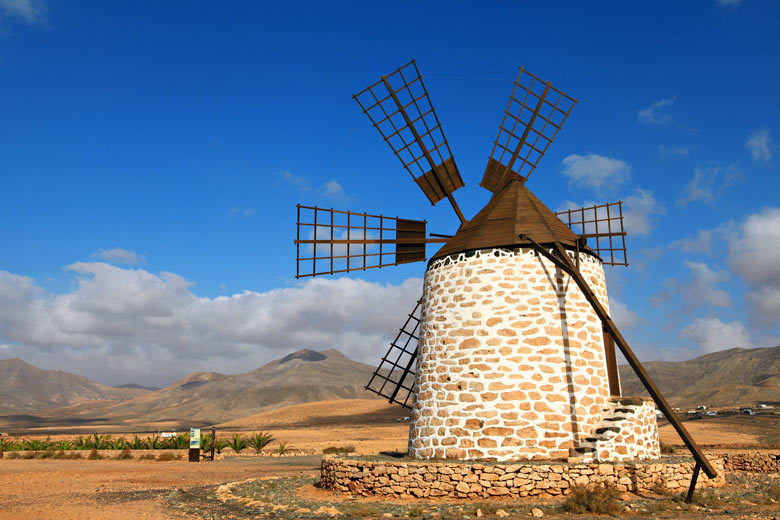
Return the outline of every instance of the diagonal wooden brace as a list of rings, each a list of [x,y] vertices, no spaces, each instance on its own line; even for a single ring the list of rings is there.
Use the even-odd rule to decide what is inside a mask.
[[[523,238],[533,244],[535,250],[565,272],[572,277],[602,322],[605,329],[610,333],[631,367],[650,394],[658,407],[677,432],[695,459],[709,478],[717,477],[717,473],[709,461],[673,412],[670,406],[633,352],[624,338],[579,271],[574,265],[563,247],[559,242],[553,243],[554,254],[525,235]]]

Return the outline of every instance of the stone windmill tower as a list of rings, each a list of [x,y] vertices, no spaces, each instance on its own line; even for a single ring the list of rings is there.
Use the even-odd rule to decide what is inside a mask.
[[[467,221],[452,194],[464,184],[414,60],[353,96],[432,204],[447,198],[462,224],[454,235],[426,234],[426,222],[299,205],[297,225],[297,277],[348,272],[426,260],[426,243],[444,244],[428,261],[422,295],[366,388],[411,409],[409,455],[416,458],[521,460],[562,458],[574,453],[598,460],[620,460],[658,456],[658,444],[653,405],[646,401],[621,399],[614,344],[618,346],[665,416],[670,420],[709,477],[716,474],[669,407],[610,318],[603,265],[627,265],[621,202],[553,213],[526,186],[529,177],[575,105],[576,100],[521,68],[480,185],[494,194],[485,207]]]

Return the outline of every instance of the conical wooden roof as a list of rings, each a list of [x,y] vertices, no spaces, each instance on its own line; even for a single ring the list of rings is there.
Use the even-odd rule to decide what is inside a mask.
[[[502,189],[496,192],[488,204],[458,231],[441,249],[434,254],[431,260],[456,253],[472,250],[502,247],[513,247],[530,244],[529,240],[521,239],[519,235],[525,235],[540,244],[559,242],[564,246],[576,247],[579,237],[570,229],[526,187],[518,177],[507,183]],[[580,248],[589,252],[588,248]]]

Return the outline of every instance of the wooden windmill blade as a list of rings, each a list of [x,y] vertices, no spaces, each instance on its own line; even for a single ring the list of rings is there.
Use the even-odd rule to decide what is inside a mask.
[[[417,357],[417,351],[419,339],[418,330],[421,319],[421,312],[422,300],[418,300],[415,307],[410,314],[375,371],[366,387],[366,389],[388,399],[389,403],[397,403],[407,408],[411,408],[409,401],[413,394],[413,388],[415,377],[414,367]]]
[[[506,109],[485,172],[479,185],[495,193],[510,178],[514,176],[527,180],[533,171],[567,118],[577,101],[552,85],[541,80],[521,67]]]
[[[445,238],[426,238],[426,221],[414,220],[308,206],[298,204],[296,247],[296,278],[371,269],[426,260],[426,243],[443,243]]]
[[[626,234],[623,223],[622,201],[617,202],[565,210],[556,212],[557,216],[573,231],[582,238],[588,240],[588,246],[601,258],[604,265],[623,266],[628,266],[625,239]]]
[[[353,96],[368,117],[433,206],[446,196],[462,223],[466,221],[451,193],[464,185],[447,140],[415,61],[412,61]]]

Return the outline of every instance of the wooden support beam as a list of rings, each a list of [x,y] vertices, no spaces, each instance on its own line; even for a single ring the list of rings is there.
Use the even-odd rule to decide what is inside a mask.
[[[716,477],[717,473],[714,468],[677,417],[628,344],[581,274],[575,267],[562,245],[558,241],[553,244],[554,255],[548,249],[541,246],[528,237],[523,237],[534,245],[535,250],[572,277],[592,307],[636,374],[647,390],[661,411],[680,436],[698,464],[703,468],[706,475],[710,478]]]
[[[694,468],[685,501],[687,503],[691,503],[694,494],[699,472],[701,468],[701,465],[699,461],[697,461]]]

